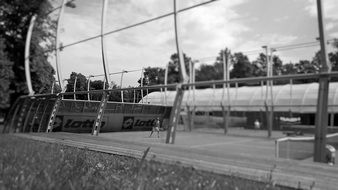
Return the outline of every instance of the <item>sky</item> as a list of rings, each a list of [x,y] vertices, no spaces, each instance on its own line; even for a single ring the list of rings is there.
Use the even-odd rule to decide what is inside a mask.
[[[200,63],[212,64],[220,51],[226,47],[230,48],[233,53],[241,51],[248,55],[251,61],[255,60],[260,52],[263,52],[262,46],[277,47],[310,42],[315,42],[319,35],[318,30],[316,4],[315,0],[219,0],[211,3],[179,14],[179,27],[182,51],[194,60],[200,60]],[[105,36],[109,69],[110,74],[124,70],[139,70],[124,74],[122,87],[137,86],[137,81],[141,76],[141,69],[147,67],[160,67],[164,68],[169,61],[172,54],[176,52],[174,29],[174,17],[170,16],[156,21],[116,33]],[[65,45],[100,34],[102,4],[103,0],[75,0],[76,8],[66,8],[61,25],[60,41]],[[109,0],[105,32],[116,30],[142,21],[162,15],[173,11],[173,0]],[[103,74],[101,51],[101,39],[97,38],[71,47],[64,48],[60,55],[61,73],[64,78],[68,78],[71,72],[81,73],[85,76]],[[324,7],[326,39],[338,38],[338,0],[322,0]],[[306,59],[311,60],[319,46],[273,52],[285,63],[295,62]],[[208,0],[177,0],[179,10]],[[120,85],[121,75],[111,75],[111,80]],[[51,63],[55,68],[55,58],[51,58]],[[54,6],[59,6],[62,1],[56,1]],[[97,77],[92,80],[102,80],[104,77]],[[333,50],[328,44],[329,51]]]

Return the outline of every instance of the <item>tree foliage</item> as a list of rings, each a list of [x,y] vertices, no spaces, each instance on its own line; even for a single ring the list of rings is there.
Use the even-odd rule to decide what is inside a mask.
[[[86,91],[88,91],[88,79],[84,75],[80,73],[72,72],[67,80],[66,91],[67,92],[74,92],[74,86],[76,80],[75,92]],[[89,91],[108,89],[108,84],[101,80],[95,80],[89,82]],[[121,100],[121,95],[120,91],[114,91],[110,93],[109,101],[115,101],[120,102]],[[133,92],[129,91],[128,92],[124,92],[124,101],[125,99],[127,103],[133,101]],[[102,97],[102,92],[98,92],[100,93],[90,93],[90,100],[93,100],[100,101]],[[88,95],[89,94],[86,93],[82,94],[78,94],[76,95],[76,99],[81,100],[86,100],[88,99]],[[112,85],[112,89],[116,89],[121,88],[118,86],[112,81],[111,84]],[[68,99],[72,99],[75,97],[72,95],[66,95],[68,96],[64,96],[64,98]]]
[[[334,44],[332,44],[335,49],[335,51],[334,52],[330,52],[329,55],[329,61],[331,62],[332,66],[332,71],[338,71],[338,39],[335,39],[333,43]]]
[[[145,78],[144,79],[144,85],[150,85],[148,86],[155,85],[164,84],[165,73],[165,69],[164,68],[156,67],[147,67],[149,68],[145,68],[144,73]]]
[[[267,76],[267,58],[264,53],[260,53],[256,59],[251,62],[247,56],[241,52],[238,52],[233,54],[229,54],[230,64],[232,65],[230,73],[230,79],[238,78],[261,77]],[[290,63],[284,64],[278,55],[272,55],[273,76],[284,75],[305,74],[318,73],[321,67],[320,56],[319,52],[317,52],[312,60],[301,60],[295,63]],[[226,48],[219,51],[218,55],[212,65],[208,64],[202,63],[199,68],[196,68],[196,81],[223,80],[223,53],[230,50]],[[149,79],[149,85],[159,84],[163,84],[164,76],[164,69],[157,67],[153,68],[149,66],[146,70],[145,74]],[[177,61],[177,54],[173,54],[170,58],[168,83],[174,83],[179,81],[179,75]],[[332,65],[332,71],[338,71],[338,40],[334,40],[333,45],[335,51],[329,53],[329,60]],[[311,79],[306,79],[304,80],[295,80],[294,83],[303,83],[314,82],[317,80]],[[192,60],[192,58],[185,56],[185,62],[186,68],[189,74],[188,62]],[[285,84],[291,82],[288,80],[275,81],[275,84]],[[245,84],[248,85],[257,85],[255,84]],[[143,80],[147,82],[147,79]]]
[[[10,61],[8,59],[6,52],[4,51],[5,47],[4,40],[0,38],[0,98],[0,110],[2,110],[6,109],[10,106],[9,103],[10,96],[9,98],[10,86],[10,81],[14,78],[14,74],[12,70],[13,63]]]
[[[245,55],[241,52],[234,54],[232,59],[233,63],[233,68],[230,72],[230,78],[246,78],[253,77],[253,66],[250,62],[247,56]]]
[[[196,69],[196,81],[200,81],[217,80],[221,80],[224,78],[223,75],[223,61],[224,57],[223,55],[225,52],[225,50],[219,50],[221,51],[219,53],[214,64],[212,65],[205,64],[201,64],[199,68]],[[231,57],[231,54],[227,55]],[[227,49],[226,49],[227,52],[229,50]]]
[[[33,86],[33,90],[37,93],[41,93],[50,92],[53,80],[55,81],[53,76],[55,72],[51,65],[49,63],[47,53],[44,53],[47,48],[53,44],[52,38],[54,34],[55,23],[45,14],[52,9],[51,3],[47,0],[32,0],[28,1],[22,0],[3,0],[0,5],[0,15],[1,19],[0,26],[0,37],[3,38],[6,46],[5,52],[7,53],[8,58],[13,64],[14,80],[9,81],[11,82],[10,89],[7,93],[14,92],[11,94],[12,98],[12,102],[17,97],[28,92],[27,89],[26,80],[24,70],[24,53],[26,36],[30,21],[33,15],[38,15],[37,20],[35,25],[31,42],[30,62],[31,68],[31,74]]]
[[[148,67],[144,69],[143,84],[145,86],[164,84],[165,73],[165,69],[164,68],[156,67]],[[168,63],[168,84],[177,83],[180,81],[179,66],[178,57],[177,53],[170,55],[170,60]],[[183,54],[184,59],[185,63],[185,67],[187,72],[188,75],[189,73],[189,63],[193,60],[185,54]],[[141,86],[141,79],[139,79],[138,82]]]

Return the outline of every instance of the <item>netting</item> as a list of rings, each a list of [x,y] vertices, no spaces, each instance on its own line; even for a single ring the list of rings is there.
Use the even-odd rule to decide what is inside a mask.
[[[288,137],[284,138],[278,139],[276,141],[276,157],[279,158],[285,158],[289,159],[302,160],[307,159],[313,157],[314,153],[314,137]],[[326,136],[327,144],[332,146],[338,149],[338,133],[333,133],[335,134],[330,134]]]

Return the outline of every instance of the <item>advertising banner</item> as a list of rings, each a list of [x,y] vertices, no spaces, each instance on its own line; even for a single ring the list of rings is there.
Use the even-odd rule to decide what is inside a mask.
[[[153,116],[151,117],[131,116],[124,116],[123,119],[122,126],[122,130],[144,130],[148,129],[150,130],[154,125],[155,127],[156,117]]]
[[[91,132],[92,128],[96,118],[95,116],[75,116],[77,117],[71,116],[63,115],[60,115],[56,116],[54,125],[53,130],[54,131],[74,132]],[[101,125],[101,129],[104,130],[107,124],[107,117],[103,117]]]
[[[151,130],[154,125],[155,127],[156,119],[159,116],[162,126],[162,120],[163,116],[159,114],[122,114],[117,113],[113,114],[104,114],[101,127],[101,132],[127,131]],[[61,114],[56,116],[55,121],[53,127],[53,131],[76,132],[86,132],[90,133],[96,118],[96,113],[77,113],[73,114],[69,113]]]

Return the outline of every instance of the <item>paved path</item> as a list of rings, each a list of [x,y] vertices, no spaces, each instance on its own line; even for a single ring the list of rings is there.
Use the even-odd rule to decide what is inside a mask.
[[[283,134],[274,133],[271,139],[266,138],[266,132],[262,131],[255,131],[233,130],[226,136],[220,131],[214,130],[206,132],[202,130],[192,132],[178,132],[175,145],[171,145],[165,144],[165,134],[163,131],[158,139],[154,133],[152,138],[148,138],[149,132],[127,132],[101,133],[100,136],[92,136],[89,134],[76,134],[59,132],[57,133],[42,133],[16,134],[16,135],[33,139],[79,147],[85,147],[92,150],[137,157],[141,157],[144,150],[148,147],[152,147],[147,159],[154,159],[162,162],[171,163],[179,162],[187,166],[192,166],[196,168],[222,174],[233,175],[255,180],[264,181],[271,181],[276,184],[307,189],[334,189],[338,189],[338,167],[325,164],[315,163],[304,161],[297,161],[281,159],[275,159],[274,154],[274,139]]]

